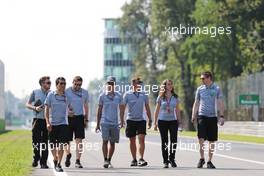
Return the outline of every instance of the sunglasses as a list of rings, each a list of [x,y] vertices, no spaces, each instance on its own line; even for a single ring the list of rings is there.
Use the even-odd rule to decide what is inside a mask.
[[[207,77],[202,77],[199,79],[203,80],[209,78]]]
[[[112,82],[107,82],[108,85],[114,85],[116,83]]]
[[[74,83],[75,86],[79,86],[79,87],[83,85],[81,84]]]
[[[59,85],[66,85],[66,82],[60,82]]]
[[[49,81],[44,83],[50,85],[52,83]]]

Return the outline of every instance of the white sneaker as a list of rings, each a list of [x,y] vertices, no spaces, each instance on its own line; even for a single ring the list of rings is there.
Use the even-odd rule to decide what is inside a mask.
[[[109,161],[108,168],[113,168],[113,166]]]

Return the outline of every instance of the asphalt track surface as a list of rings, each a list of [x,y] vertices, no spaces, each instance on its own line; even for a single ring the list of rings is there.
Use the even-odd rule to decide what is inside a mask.
[[[192,176],[253,176],[264,176],[264,145],[258,144],[241,143],[225,141],[218,141],[217,145],[217,149],[213,159],[213,162],[217,169],[207,169],[205,164],[203,169],[195,168],[200,157],[199,156],[197,145],[197,139],[193,138],[180,137],[179,133],[178,146],[176,154],[176,162],[178,166],[177,168],[164,169],[163,167],[160,143],[160,136],[157,134],[149,133],[146,137],[146,141],[145,160],[150,164],[145,167],[130,167],[130,163],[132,159],[129,149],[129,140],[121,133],[120,143],[116,145],[116,149],[112,161],[114,168],[108,169],[103,168],[103,157],[101,149],[101,137],[100,133],[97,134],[91,131],[86,131],[86,138],[84,141],[84,152],[81,161],[84,168],[82,169],[77,169],[74,167],[75,155],[72,151],[73,156],[71,161],[72,165],[68,168],[64,167],[65,155],[63,161],[62,166],[65,172],[61,173],[57,173],[53,168],[51,153],[49,156],[49,163],[50,169],[42,170],[44,169],[35,168],[32,173],[32,176],[89,176],[87,175],[96,176],[121,176],[125,175],[156,176],[173,176],[177,175]]]

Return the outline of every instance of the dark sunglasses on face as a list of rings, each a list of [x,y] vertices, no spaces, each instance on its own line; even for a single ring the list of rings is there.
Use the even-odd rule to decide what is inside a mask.
[[[81,84],[74,83],[75,86],[77,86],[81,87],[83,85]]]
[[[66,85],[66,82],[60,82],[59,85]]]
[[[207,77],[202,77],[199,79],[203,80],[209,78]]]
[[[50,85],[52,83],[49,81],[44,83]]]
[[[108,82],[107,84],[112,86],[116,83],[113,82]]]

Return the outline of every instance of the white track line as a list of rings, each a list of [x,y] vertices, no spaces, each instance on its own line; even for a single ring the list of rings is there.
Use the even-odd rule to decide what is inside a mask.
[[[52,154],[49,149],[49,155],[48,160],[49,164],[53,171],[53,174],[56,176],[68,176],[67,173],[66,173],[64,168],[63,167],[64,171],[65,172],[57,172],[54,167],[53,158],[52,160],[53,156]]]
[[[227,155],[219,154],[215,153],[214,155],[220,157],[229,159],[241,161],[246,162],[257,164],[264,165],[264,162],[252,160],[242,158],[229,156]],[[144,143],[147,143],[153,145],[160,146],[160,143],[156,142],[151,142],[147,141]],[[186,150],[194,152],[198,152],[198,150],[186,149],[185,147],[184,150]],[[182,149],[181,147],[180,149]]]

